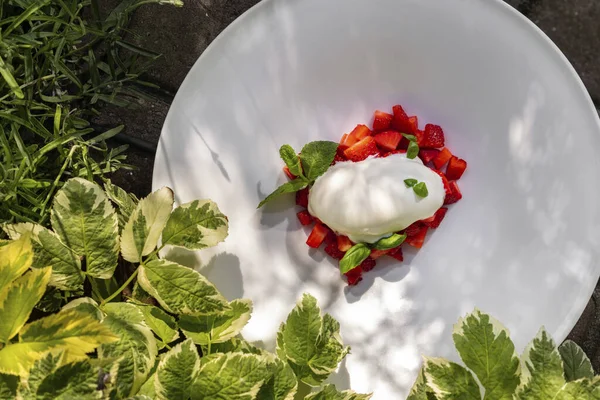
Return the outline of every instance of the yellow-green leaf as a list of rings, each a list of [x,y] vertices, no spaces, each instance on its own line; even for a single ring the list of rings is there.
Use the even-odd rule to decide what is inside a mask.
[[[469,399],[476,400],[481,399],[480,388],[472,373],[461,365],[443,359],[435,358],[426,358],[424,367],[425,377],[427,383],[434,393],[436,399],[443,400]]]
[[[128,193],[121,188],[113,184],[109,181],[104,184],[104,189],[107,196],[117,207],[119,230],[123,229],[130,217],[137,204],[139,201],[135,195]]]
[[[5,343],[9,341],[12,337],[16,335],[26,322],[34,307],[43,296],[51,274],[51,268],[33,270],[27,273],[16,280],[10,285],[0,292],[0,333],[0,342]]]
[[[72,178],[56,193],[51,214],[51,221],[53,229],[58,235],[62,243],[72,250],[79,256],[85,258],[87,274],[95,278],[106,279],[111,278],[117,265],[119,244],[117,216],[113,207],[101,188],[96,184],[80,178]]]
[[[30,369],[36,361],[50,352],[57,352],[64,351],[63,362],[68,363],[82,360],[86,358],[86,354],[92,351],[102,344],[115,342],[118,338],[107,327],[102,325],[91,316],[75,310],[66,310],[46,317],[26,325],[19,334],[19,342],[7,345],[0,350],[0,373],[4,373],[23,376],[27,376]]]
[[[324,386],[319,392],[312,393],[305,397],[305,400],[368,400],[373,396],[370,394],[362,394],[356,393],[350,390],[338,391],[334,385],[329,384]]]
[[[192,386],[198,375],[200,370],[200,360],[194,343],[189,339],[171,349],[158,364],[157,372],[154,378],[156,394],[156,398],[160,400],[181,399],[189,399],[191,395]]]
[[[166,313],[161,309],[152,305],[136,304],[137,306],[143,314],[146,323],[158,337],[160,337],[163,342],[167,344],[179,338],[178,326],[174,317]]]
[[[29,235],[24,235],[17,240],[13,241],[6,245],[0,247],[0,290],[2,290],[13,281],[23,274],[32,264],[33,256],[33,251]]]
[[[69,400],[73,399],[82,400],[90,400],[99,398],[101,392],[96,390],[98,385],[98,372],[90,363],[88,359],[83,361],[77,362],[61,366],[44,378],[37,389],[36,399],[45,400]]]
[[[121,251],[124,259],[132,263],[140,262],[143,256],[150,254],[156,247],[162,231],[172,211],[174,199],[172,190],[166,187],[152,193],[138,203],[125,226],[122,233],[121,240]]]

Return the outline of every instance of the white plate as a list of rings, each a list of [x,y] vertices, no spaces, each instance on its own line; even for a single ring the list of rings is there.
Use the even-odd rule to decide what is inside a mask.
[[[598,117],[584,88],[570,64],[542,32],[500,0],[266,0],[251,10],[220,35],[196,63],[178,92],[164,126],[155,165],[153,187],[171,186],[180,202],[211,197],[230,218],[230,236],[222,246],[185,261],[198,266],[230,299],[242,297],[253,299],[256,311],[244,332],[247,339],[272,343],[276,330],[303,292],[315,294],[323,308],[340,321],[343,338],[353,349],[334,381],[362,392],[375,391],[375,400],[404,398],[414,379],[423,354],[456,358],[451,339],[452,323],[475,306],[496,316],[508,326],[520,351],[543,324],[559,340],[564,339],[579,317],[599,277],[598,252],[600,248],[600,141]],[[451,209],[441,227],[429,237],[424,248],[402,265],[379,265],[358,287],[347,291],[334,265],[322,252],[309,250],[305,244],[307,233],[297,222],[292,195],[263,210],[255,210],[259,201],[285,180],[277,153],[285,142],[298,149],[307,142],[320,139],[337,140],[359,123],[369,123],[375,109],[387,110],[399,102],[422,123],[432,122],[444,126],[450,148],[469,162],[469,168],[460,183],[465,198]]]

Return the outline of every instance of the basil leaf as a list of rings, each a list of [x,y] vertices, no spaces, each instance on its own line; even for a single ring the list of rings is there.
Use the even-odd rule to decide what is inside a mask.
[[[338,143],[327,141],[317,141],[306,144],[303,148],[300,157],[302,168],[305,174],[306,179],[312,182],[327,171],[334,159],[337,152]]]
[[[397,234],[393,234],[392,236],[385,238],[381,239],[375,243],[374,248],[378,250],[386,250],[395,248],[399,246],[406,240],[407,236],[406,234],[401,235]]]
[[[414,141],[411,141],[409,144],[406,155],[408,159],[414,159],[418,156],[419,152],[419,148],[418,144]]]
[[[303,176],[302,168],[299,157],[291,146],[286,144],[280,147],[279,153],[280,151],[280,156],[285,163],[292,174],[296,176]]]
[[[425,182],[421,182],[419,183],[413,187],[414,193],[421,197],[424,198],[428,196],[428,190],[426,185]]]
[[[355,245],[347,251],[343,258],[340,261],[339,265],[341,273],[346,273],[351,270],[358,266],[365,260],[368,258],[371,252],[370,248],[366,244],[360,243]]]
[[[404,134],[403,132],[402,136],[411,142],[416,142],[417,140],[416,136],[411,134]]]
[[[418,180],[414,179],[405,179],[404,182],[408,188],[413,187],[418,183]]]
[[[261,208],[265,204],[270,201],[282,194],[287,193],[291,193],[296,192],[308,186],[309,182],[303,178],[298,178],[294,180],[284,184],[279,187],[262,201],[259,204],[257,208]]]

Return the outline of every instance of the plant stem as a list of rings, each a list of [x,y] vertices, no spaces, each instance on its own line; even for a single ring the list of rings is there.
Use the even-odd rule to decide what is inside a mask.
[[[139,265],[133,273],[125,282],[122,286],[107,298],[103,300],[100,304],[100,307],[109,302],[113,299],[120,293],[128,287],[128,286],[138,274],[139,268],[143,265]]]

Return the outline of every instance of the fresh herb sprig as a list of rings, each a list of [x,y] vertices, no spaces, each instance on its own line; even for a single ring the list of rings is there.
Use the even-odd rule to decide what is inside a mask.
[[[368,258],[371,253],[372,249],[381,250],[388,250],[393,249],[401,245],[406,240],[407,236],[406,234],[397,234],[395,233],[388,237],[381,239],[372,245],[364,243],[358,243],[349,249],[339,263],[340,272],[344,274],[357,267]]]
[[[410,178],[411,179],[405,179],[404,181],[405,185],[409,188],[412,188],[415,193],[416,194],[420,197],[424,198],[428,196],[429,192],[425,182],[419,182],[418,180]]]

